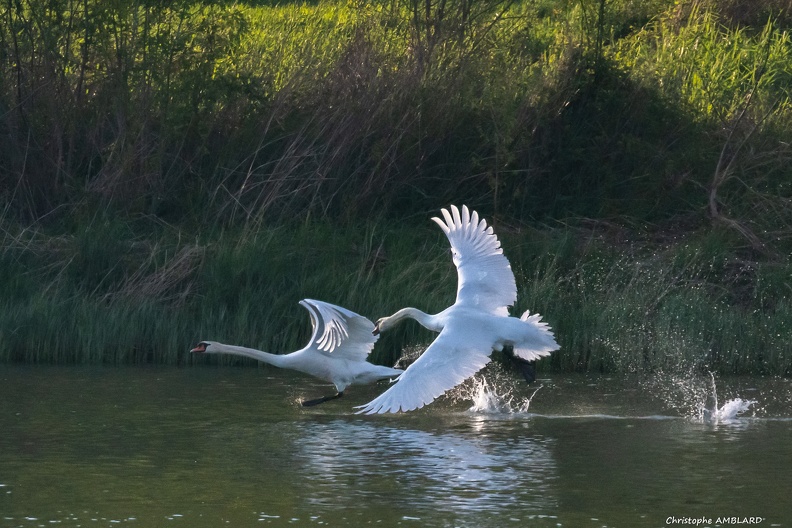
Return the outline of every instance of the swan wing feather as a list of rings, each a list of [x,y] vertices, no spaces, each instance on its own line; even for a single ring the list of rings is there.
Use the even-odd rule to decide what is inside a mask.
[[[414,410],[430,403],[447,391],[475,374],[490,361],[491,344],[485,340],[473,338],[469,335],[462,336],[446,327],[418,359],[407,368],[390,388],[366,405],[358,406],[357,414],[378,414]]]
[[[450,212],[446,209],[441,210],[444,219],[432,218],[440,227],[446,235],[450,243],[454,262],[458,271],[458,285],[456,303],[469,306],[500,315],[508,315],[508,306],[515,304],[517,297],[517,290],[514,275],[508,260],[504,255],[500,243],[491,226],[487,226],[486,220],[480,219],[476,211],[471,212],[463,205],[461,211],[452,204]]]
[[[370,320],[345,308],[321,301],[306,299],[299,302],[310,314],[313,330],[311,338],[307,348],[338,358],[344,358],[356,361],[365,361],[379,336],[373,335],[374,325]]]

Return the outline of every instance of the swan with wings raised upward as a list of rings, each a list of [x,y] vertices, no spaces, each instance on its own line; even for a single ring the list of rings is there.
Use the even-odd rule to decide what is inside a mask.
[[[341,307],[315,300],[305,299],[299,302],[310,313],[313,330],[309,344],[301,350],[286,354],[273,354],[254,349],[209,341],[201,341],[191,352],[199,354],[224,353],[249,357],[278,367],[296,370],[333,383],[338,394],[302,402],[302,406],[311,406],[343,396],[343,391],[350,385],[371,383],[378,380],[398,377],[402,370],[369,363],[367,358],[378,338],[373,323],[366,318]]]
[[[369,414],[408,411],[422,407],[482,369],[489,361],[493,350],[499,351],[512,346],[514,356],[524,361],[532,361],[548,355],[559,348],[547,323],[542,322],[539,315],[526,312],[519,318],[509,316],[508,307],[515,303],[517,296],[516,282],[510,265],[493,230],[475,211],[471,212],[463,205],[461,211],[455,206],[451,206],[451,211],[441,209],[444,220],[433,218],[446,235],[450,243],[453,260],[458,272],[458,285],[456,301],[452,306],[433,316],[411,307],[401,309],[391,316],[378,319],[374,334],[388,330],[406,318],[412,318],[428,329],[440,333],[419,358],[407,368],[397,381],[385,392],[367,404],[359,407],[358,413]]]

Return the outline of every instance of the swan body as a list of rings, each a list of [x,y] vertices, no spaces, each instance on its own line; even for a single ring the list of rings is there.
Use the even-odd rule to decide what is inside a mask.
[[[205,354],[224,353],[248,357],[277,367],[296,370],[334,384],[337,391],[337,395],[304,402],[303,405],[313,405],[342,396],[345,389],[350,385],[371,383],[378,380],[398,377],[403,370],[372,364],[366,360],[378,337],[373,334],[374,324],[366,318],[348,310],[325,302],[308,299],[304,299],[299,303],[309,311],[313,328],[311,339],[306,347],[298,351],[286,354],[273,354],[250,348],[211,341],[202,341],[190,352]]]
[[[458,272],[457,298],[454,304],[441,312],[433,315],[411,307],[401,309],[392,315],[378,320],[374,332],[386,331],[407,318],[414,319],[427,328],[440,334],[419,358],[407,368],[393,386],[368,404],[359,407],[358,413],[372,414],[413,410],[424,406],[477,372],[489,362],[492,351],[501,351],[507,346],[513,347],[514,356],[526,361],[532,361],[548,356],[559,347],[550,328],[538,314],[531,314],[527,311],[519,318],[509,316],[508,307],[516,302],[517,294],[515,277],[492,228],[464,205],[461,210],[452,205],[449,211],[442,208],[443,219],[433,218],[446,235],[451,245],[452,257]]]

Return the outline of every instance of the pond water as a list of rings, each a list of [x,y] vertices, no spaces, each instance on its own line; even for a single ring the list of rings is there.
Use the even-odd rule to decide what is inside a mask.
[[[383,390],[385,385],[352,388],[345,397],[313,408],[301,408],[297,401],[333,393],[330,387],[303,376],[272,368],[148,368],[22,367],[0,367],[0,527],[68,526],[293,526],[586,527],[663,527],[704,519],[703,526],[757,523],[762,526],[792,526],[792,386],[791,380],[739,378],[716,380],[720,407],[738,398],[746,405],[722,415],[702,413],[702,400],[713,400],[705,379],[639,381],[584,375],[547,375],[529,387],[503,373],[487,378],[489,389],[473,384],[421,410],[401,415],[359,416],[351,412]]]

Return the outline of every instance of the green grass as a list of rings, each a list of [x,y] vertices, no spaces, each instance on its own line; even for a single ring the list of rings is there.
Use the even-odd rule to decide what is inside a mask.
[[[205,4],[184,0],[164,6],[63,1],[56,6],[34,0],[0,6],[0,293],[0,362],[191,363],[187,350],[198,339],[228,340],[275,351],[296,350],[307,339],[309,323],[297,301],[307,296],[337,303],[375,319],[410,304],[434,312],[454,301],[455,277],[442,234],[426,220],[443,206],[465,203],[494,219],[518,278],[520,297],[514,312],[539,311],[555,327],[562,350],[543,367],[567,370],[647,371],[678,361],[726,372],[790,373],[790,254],[792,250],[792,120],[790,16],[776,0],[680,3],[668,1],[484,2],[447,2],[447,10],[410,10],[411,2],[278,2]],[[389,364],[406,343],[427,342],[432,335],[411,323],[379,341],[376,360]]]
[[[7,241],[2,257],[4,276],[0,314],[1,362],[192,364],[188,349],[200,339],[214,339],[284,353],[304,346],[310,331],[309,319],[296,301],[308,297],[343,305],[374,320],[409,305],[435,313],[453,302],[457,279],[442,233],[431,224],[398,226],[375,220],[361,228],[318,222],[281,225],[255,233],[215,231],[185,242],[180,233],[165,229],[155,243],[114,239],[120,226],[96,221],[104,227],[92,230],[92,245],[71,236],[50,237],[43,232],[28,232]],[[587,239],[579,229],[503,229],[501,238],[518,280],[519,300],[512,313],[539,312],[552,325],[562,349],[541,367],[565,371],[644,372],[670,368],[680,362],[725,373],[788,374],[792,365],[788,268],[740,260],[718,236],[703,234],[659,246],[646,243],[627,246],[608,239]],[[375,362],[395,362],[404,346],[429,343],[433,335],[416,324],[408,323],[382,337],[375,350]],[[114,247],[112,265],[96,246]],[[52,251],[63,253],[57,265],[50,264]]]

